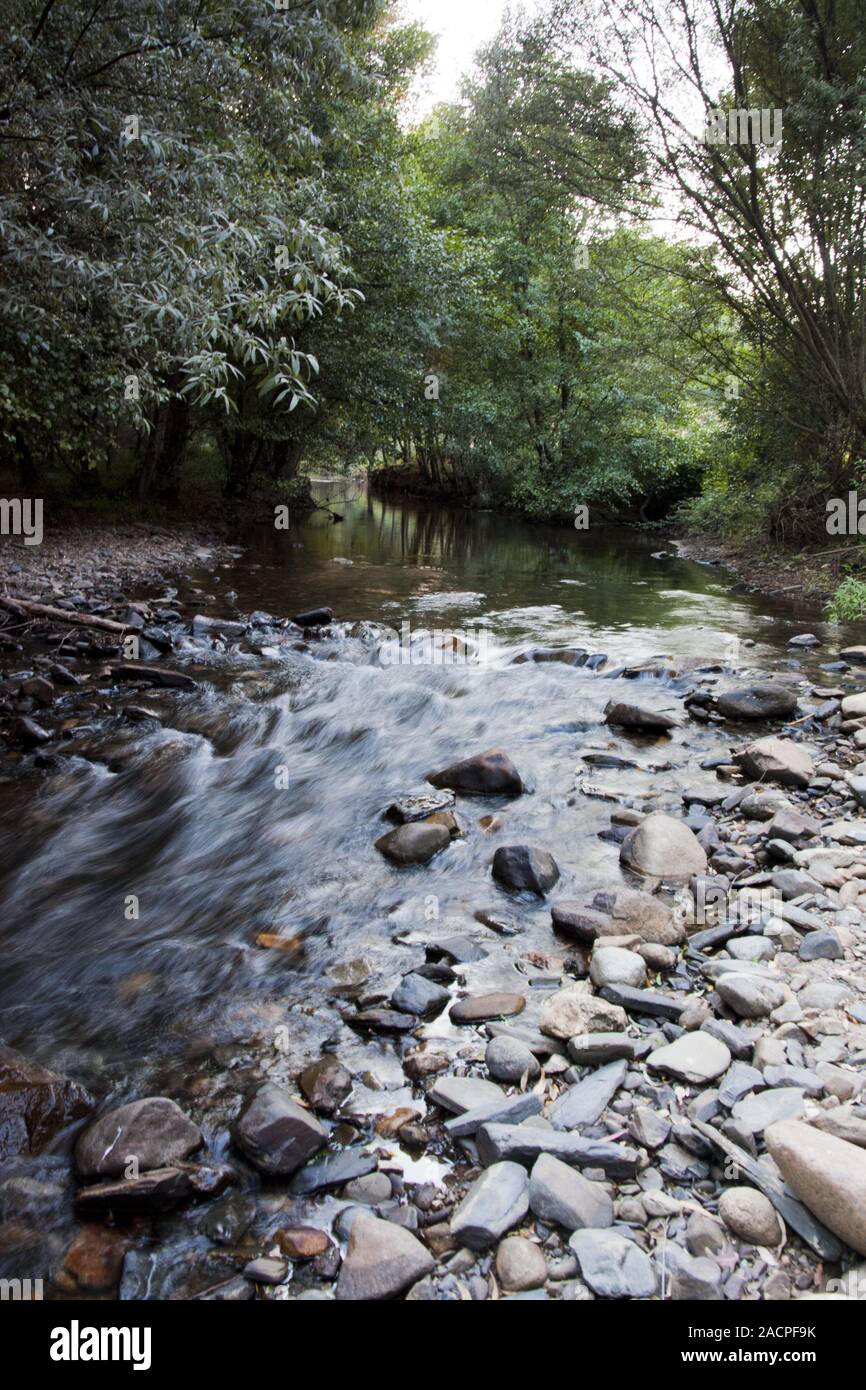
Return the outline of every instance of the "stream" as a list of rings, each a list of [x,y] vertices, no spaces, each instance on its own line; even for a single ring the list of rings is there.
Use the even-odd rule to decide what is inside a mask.
[[[283,531],[258,526],[240,539],[234,563],[200,569],[168,592],[185,618],[259,615],[261,640],[184,636],[167,663],[197,677],[197,692],[145,691],[134,698],[160,719],[77,728],[62,768],[26,780],[4,777],[0,792],[4,828],[0,856],[0,1035],[6,1043],[85,1084],[101,1101],[168,1093],[197,1115],[215,1155],[229,1157],[226,1117],[245,1078],[262,1072],[289,1077],[327,1044],[362,1075],[348,1110],[364,1117],[411,1100],[391,1041],[362,1039],[341,1020],[342,1001],[360,981],[372,999],[383,998],[423,954],[425,936],[470,931],[480,909],[518,922],[519,939],[472,968],[475,990],[531,987],[525,956],[551,950],[549,905],[516,901],[490,879],[495,844],[528,842],[551,851],[562,872],[556,895],[570,899],[621,880],[617,844],[601,837],[614,802],[592,793],[599,787],[627,806],[679,804],[678,789],[718,783],[699,763],[727,746],[723,728],[687,722],[670,740],[625,739],[601,724],[603,706],[614,696],[676,713],[697,667],[722,686],[736,674],[818,667],[833,657],[790,650],[787,639],[806,630],[828,636],[819,611],[732,590],[730,574],[679,558],[670,540],[614,526],[577,530],[376,497],[347,480],[323,480],[314,486],[341,520],[321,511]],[[422,786],[426,773],[485,748],[503,748],[519,769],[528,793],[511,802],[458,800],[461,836],[426,866],[398,870],[374,849],[389,802]],[[335,627],[319,640],[287,643],[269,623],[321,605],[334,609]],[[566,647],[604,655],[602,668],[514,658],[533,649]],[[591,767],[580,760],[589,749],[629,753],[639,767]],[[454,1035],[446,1014],[422,1028],[426,1038]]]

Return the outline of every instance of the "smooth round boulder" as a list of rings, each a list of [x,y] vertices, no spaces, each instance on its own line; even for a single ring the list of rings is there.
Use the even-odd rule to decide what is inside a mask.
[[[767,682],[727,692],[717,697],[716,711],[727,719],[762,720],[774,718],[785,719],[794,716],[797,710],[797,698],[794,692],[782,684],[771,682]]]
[[[528,1081],[534,1081],[540,1074],[540,1065],[529,1047],[518,1039],[499,1034],[488,1043],[485,1054],[485,1063],[490,1074],[495,1080],[508,1084],[519,1084],[525,1076]]]
[[[399,867],[428,863],[437,853],[449,846],[451,837],[447,828],[441,824],[428,822],[407,822],[375,840],[375,848],[392,863]]]
[[[707,855],[692,831],[684,822],[662,812],[653,812],[627,835],[621,846],[620,859],[625,866],[642,875],[677,882],[684,882],[693,875],[706,873]]]
[[[89,1178],[117,1178],[125,1176],[132,1161],[140,1172],[166,1168],[189,1157],[203,1142],[201,1131],[183,1112],[175,1102],[165,1097],[147,1097],[111,1111],[101,1117],[80,1135],[75,1148],[75,1166],[81,1176]]]
[[[606,985],[626,985],[639,988],[645,984],[647,975],[646,964],[642,957],[635,952],[617,947],[595,946],[590,966],[590,978],[599,990]]]
[[[729,1230],[746,1242],[755,1246],[773,1247],[779,1244],[784,1234],[782,1223],[773,1205],[765,1195],[754,1188],[742,1186],[726,1189],[719,1198],[718,1209],[719,1215]]]
[[[435,787],[441,789],[445,788],[461,794],[479,796],[489,795],[518,796],[523,792],[523,784],[519,774],[508,756],[500,750],[488,750],[450,765],[440,772],[428,774],[426,780]]]

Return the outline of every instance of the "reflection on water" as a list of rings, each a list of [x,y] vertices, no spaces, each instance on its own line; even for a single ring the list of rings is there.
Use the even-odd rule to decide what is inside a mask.
[[[361,957],[372,979],[388,980],[416,959],[393,938],[412,931],[468,929],[475,908],[515,909],[491,882],[489,865],[496,842],[526,840],[552,850],[563,872],[558,891],[564,898],[619,877],[616,847],[596,837],[609,818],[610,803],[574,794],[581,747],[631,746],[599,723],[604,705],[616,688],[605,674],[558,664],[509,664],[529,644],[581,646],[623,663],[666,652],[719,663],[735,637],[758,639],[742,660],[758,667],[785,660],[784,640],[805,624],[822,633],[817,614],[772,609],[764,599],[729,594],[722,573],[676,558],[662,541],[613,527],[577,532],[502,517],[383,502],[338,482],[318,485],[343,520],[319,513],[285,533],[262,527],[243,539],[249,548],[238,564],[198,576],[180,592],[220,617],[261,609],[281,616],[326,603],[346,625],[338,639],[301,653],[285,648],[188,653],[205,664],[202,693],[158,697],[164,727],[113,723],[105,762],[71,758],[64,769],[0,788],[4,810],[16,817],[2,844],[0,1037],[86,1081],[137,1073],[193,1048],[199,1038],[234,1038],[287,1018],[295,1040],[307,1030],[316,1045],[341,1027],[324,974],[336,962]],[[385,804],[455,757],[496,746],[507,749],[531,791],[511,804],[461,802],[457,812],[465,833],[426,868],[396,871],[373,849]],[[487,626],[492,654],[484,665],[384,664],[377,629],[358,620],[421,631]],[[672,768],[651,778],[655,793],[698,780],[697,761],[722,742],[715,728],[695,726],[650,751]],[[548,911],[518,904],[522,946],[550,948]],[[639,699],[677,709],[678,694],[667,681],[642,681]],[[646,792],[647,773],[617,771],[616,788],[625,798]],[[282,953],[255,944],[260,932],[293,939]],[[498,836],[478,823],[491,810],[502,816]]]

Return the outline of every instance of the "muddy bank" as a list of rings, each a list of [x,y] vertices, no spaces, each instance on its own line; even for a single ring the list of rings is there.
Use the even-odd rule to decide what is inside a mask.
[[[832,596],[844,574],[844,567],[856,557],[859,547],[835,547],[829,544],[825,551],[793,551],[773,546],[765,541],[740,542],[716,540],[701,536],[674,536],[670,542],[682,557],[722,567],[735,576],[738,591],[759,593],[771,597],[794,601],[806,599],[812,603],[825,604]]]

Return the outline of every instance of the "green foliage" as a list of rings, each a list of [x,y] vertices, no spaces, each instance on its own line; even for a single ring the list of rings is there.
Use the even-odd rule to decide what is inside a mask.
[[[828,616],[834,621],[849,622],[861,619],[866,615],[866,582],[850,575],[841,581],[827,607]]]

